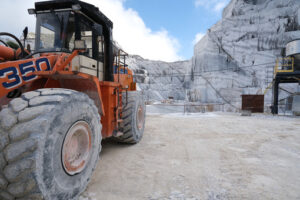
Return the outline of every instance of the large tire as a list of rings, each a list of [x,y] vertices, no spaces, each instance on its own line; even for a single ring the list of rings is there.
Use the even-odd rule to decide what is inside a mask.
[[[144,132],[145,124],[145,118],[146,110],[145,101],[143,96],[141,92],[135,91],[131,91],[133,92],[127,92],[127,105],[126,102],[126,93],[125,91],[122,95],[122,101],[123,107],[122,118],[123,122],[121,124],[121,130],[124,134],[120,137],[116,137],[116,140],[119,142],[131,144],[135,144],[139,142],[142,138]],[[139,113],[140,109],[142,109],[142,113]],[[139,120],[140,117],[142,121]]]
[[[0,200],[20,199],[29,200],[62,200],[77,199],[80,193],[84,191],[89,181],[98,160],[101,147],[101,129],[100,118],[98,110],[91,99],[85,94],[70,90],[62,89],[41,89],[36,91],[25,93],[19,98],[12,100],[7,107],[0,112]],[[62,160],[62,148],[66,139],[66,135],[77,122],[85,123],[89,133],[89,149],[88,153],[84,153],[87,163],[80,172],[73,174],[68,174]],[[80,147],[80,143],[75,144]]]

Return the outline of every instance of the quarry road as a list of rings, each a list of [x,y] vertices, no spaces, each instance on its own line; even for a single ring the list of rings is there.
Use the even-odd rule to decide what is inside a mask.
[[[242,117],[238,114],[216,113],[206,113],[187,115],[178,114],[160,115],[147,115],[146,127],[143,140],[138,145],[125,145],[104,141],[100,160],[88,187],[79,200],[150,200],[160,199],[164,200],[205,199],[213,200],[224,199],[300,199],[300,118],[278,117],[263,115],[255,115],[248,117]]]

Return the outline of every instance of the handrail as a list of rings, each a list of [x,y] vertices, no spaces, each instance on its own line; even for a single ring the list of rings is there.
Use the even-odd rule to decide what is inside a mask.
[[[128,55],[126,52],[121,49],[119,49],[118,52],[118,54],[116,58],[117,58],[116,65],[118,69],[117,74],[118,72],[118,82],[120,82],[120,69],[123,65],[124,69],[124,73],[126,69],[125,68],[127,67],[126,62],[126,58]],[[121,61],[121,57],[124,57],[124,62]]]
[[[273,85],[274,81],[272,81],[267,87],[264,91],[264,95],[266,95],[269,89],[271,89],[271,88]]]

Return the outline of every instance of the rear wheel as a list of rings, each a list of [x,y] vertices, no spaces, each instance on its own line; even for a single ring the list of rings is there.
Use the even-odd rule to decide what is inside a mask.
[[[92,100],[85,94],[70,90],[62,89],[43,89],[32,92],[25,93],[19,98],[15,99],[5,108],[0,113],[0,199],[29,199],[33,200],[38,199],[54,200],[77,199],[80,193],[84,191],[89,181],[98,159],[101,148],[101,130],[100,117],[97,109]]]
[[[119,137],[116,137],[116,140],[123,143],[129,143],[134,144],[139,142],[142,138],[144,130],[145,124],[145,120],[146,108],[144,99],[142,93],[141,93],[137,91],[133,91],[131,92],[127,92],[127,103],[126,100],[126,93],[123,93],[122,98],[123,109],[122,116],[123,121],[121,126],[122,128],[123,135]]]

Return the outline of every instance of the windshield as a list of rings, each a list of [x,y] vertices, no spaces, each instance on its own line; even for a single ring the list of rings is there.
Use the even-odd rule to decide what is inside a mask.
[[[69,12],[52,12],[50,13],[43,13],[37,15],[37,27],[36,34],[37,32],[36,41],[36,51],[53,51],[72,50],[73,48],[75,35],[74,20],[74,15]]]

